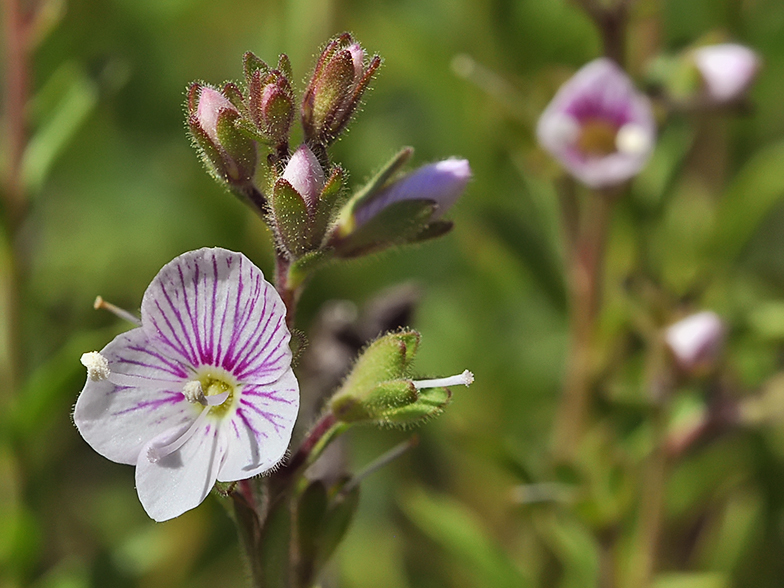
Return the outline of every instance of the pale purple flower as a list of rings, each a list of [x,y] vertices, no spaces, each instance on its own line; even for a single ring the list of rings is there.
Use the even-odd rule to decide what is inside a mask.
[[[465,189],[472,175],[468,161],[464,159],[450,158],[432,164],[423,166],[385,187],[366,204],[354,211],[354,222],[358,225],[362,225],[389,205],[399,201],[421,199],[434,201],[437,206],[431,220],[439,218],[453,205]]]
[[[694,50],[692,54],[696,66],[704,82],[707,95],[712,101],[719,103],[729,102],[741,98],[756,76],[760,66],[760,60],[756,53],[748,47],[739,44],[729,43],[702,46]]]
[[[705,311],[690,315],[668,327],[665,332],[665,340],[678,364],[684,371],[691,372],[714,364],[720,353],[723,346],[725,331],[724,324],[718,315],[711,311]]]
[[[291,157],[281,177],[286,180],[303,198],[306,203],[312,205],[316,203],[325,183],[325,175],[321,166],[310,148],[303,143]]]
[[[219,92],[207,86],[201,86],[196,113],[196,117],[201,127],[215,145],[221,145],[217,135],[217,129],[218,117],[222,111],[227,110],[237,112],[236,109],[228,99]]]
[[[147,289],[141,305],[141,326],[118,336],[101,351],[83,355],[82,362],[88,367],[88,378],[75,406],[74,421],[81,435],[100,454],[114,461],[136,466],[136,486],[141,503],[150,517],[158,521],[169,520],[200,504],[217,481],[230,482],[248,478],[274,468],[284,456],[290,440],[299,405],[298,383],[292,370],[285,306],[277,292],[243,254],[216,248],[185,253],[163,267]]]
[[[655,144],[656,127],[649,100],[636,90],[628,76],[611,59],[599,58],[587,64],[560,88],[539,119],[537,127],[538,140],[573,176],[592,188],[603,188],[619,184],[636,175],[648,161]]]

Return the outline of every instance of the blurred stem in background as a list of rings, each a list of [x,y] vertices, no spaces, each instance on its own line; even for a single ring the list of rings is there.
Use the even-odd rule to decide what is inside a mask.
[[[4,174],[2,194],[3,198],[4,259],[5,321],[3,371],[3,385],[0,394],[0,405],[5,406],[15,394],[21,377],[21,334],[19,310],[23,273],[18,252],[18,235],[26,214],[27,200],[22,175],[23,158],[27,142],[26,107],[29,96],[29,62],[30,58],[29,19],[20,0],[3,0],[5,72],[6,79],[4,101],[6,169]]]
[[[592,359],[593,340],[597,318],[601,308],[601,292],[602,272],[606,241],[615,197],[615,193],[591,194],[584,203],[583,212],[576,201],[574,181],[570,177],[567,181],[562,200],[565,229],[570,246],[568,278],[571,310],[570,321],[571,339],[565,386],[555,423],[555,456],[557,460],[572,461],[585,428],[591,399]],[[575,235],[567,234],[576,231]]]

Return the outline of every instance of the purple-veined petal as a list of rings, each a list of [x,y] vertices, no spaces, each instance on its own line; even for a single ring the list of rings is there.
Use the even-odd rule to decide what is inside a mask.
[[[74,413],[74,421],[83,438],[100,454],[118,463],[135,464],[142,447],[149,439],[172,427],[193,421],[199,413],[182,396],[182,387],[188,375],[185,367],[176,360],[158,353],[150,344],[143,330],[139,327],[118,336],[100,352],[107,359],[111,373],[122,376],[123,385],[118,385],[110,379],[96,381],[89,378],[77,401]]]
[[[242,254],[218,248],[205,248],[179,256],[160,271],[145,293],[142,305],[143,327],[155,344],[170,354],[176,354],[182,362],[194,366],[219,366],[233,374],[238,381],[253,377],[257,381],[274,381],[288,368],[291,354],[287,346],[290,335],[285,325],[285,306],[274,288],[264,280],[263,273]]]
[[[221,434],[226,437],[227,454],[218,474],[218,481],[227,482],[245,479],[268,470],[282,459],[288,446],[298,410],[299,400],[298,383],[290,367],[278,381],[264,385],[247,385],[243,387],[240,397],[231,419],[221,424]]]
[[[368,221],[388,206],[402,200],[419,199],[434,200],[437,206],[431,220],[439,219],[451,208],[465,189],[472,175],[468,160],[452,157],[441,161],[423,166],[397,180],[385,187],[366,204],[354,211],[355,222],[360,225]]]
[[[136,483],[138,495],[144,509],[151,518],[159,522],[171,519],[199,505],[205,498],[215,484],[217,472],[225,454],[226,448],[221,435],[218,434],[218,422],[207,417],[196,429],[187,441],[177,450],[154,462],[149,459],[148,452],[151,447],[167,444],[175,440],[187,430],[187,426],[176,427],[165,432],[148,441],[143,448],[136,463]]]

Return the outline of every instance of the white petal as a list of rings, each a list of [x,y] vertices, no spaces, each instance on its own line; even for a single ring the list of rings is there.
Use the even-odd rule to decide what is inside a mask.
[[[242,254],[218,248],[206,248],[180,255],[162,269],[146,291],[142,304],[143,327],[150,337],[159,341],[161,346],[195,367],[207,365],[221,366],[240,380],[251,378],[256,382],[273,382],[289,367],[291,354],[288,348],[289,333],[285,324],[285,306],[273,286],[264,280],[263,273]]]
[[[727,43],[700,47],[694,51],[694,60],[705,82],[710,97],[719,102],[729,101],[740,97],[752,82],[760,66],[759,59],[754,51],[747,47],[738,44]]]
[[[186,430],[188,426],[172,428],[148,442],[140,453],[136,466],[136,483],[138,495],[143,507],[149,516],[159,522],[171,519],[199,505],[214,486],[218,469],[225,453],[225,447],[214,420],[207,419],[181,448],[153,463],[148,457],[148,449],[154,445],[164,445],[173,441]]]
[[[89,378],[77,401],[74,413],[74,421],[81,435],[98,453],[116,462],[135,464],[142,447],[148,440],[168,429],[195,418],[199,411],[183,399],[182,388],[187,376],[186,368],[177,362],[157,352],[140,327],[119,335],[100,352],[108,362],[110,378],[97,381]],[[112,382],[114,375],[122,375],[123,386]]]
[[[649,99],[636,90],[631,80],[619,66],[607,58],[600,58],[588,63],[560,88],[539,119],[537,126],[537,137],[541,145],[560,161],[571,174],[590,187],[599,188],[612,186],[627,180],[639,173],[647,162],[655,146],[656,127]],[[578,125],[583,121],[596,119],[603,120],[621,129],[632,124],[638,138],[645,138],[637,142],[639,149],[629,153],[618,152],[602,157],[586,156],[580,152],[575,143],[567,140],[563,123],[565,119],[575,120]],[[572,130],[572,136],[579,136]]]
[[[282,459],[289,444],[299,405],[298,382],[290,368],[278,381],[267,385],[247,386],[243,388],[237,407],[229,422],[224,423],[221,428],[221,432],[226,438],[227,453],[223,464],[218,474],[218,480],[225,482],[245,479],[268,470]]]

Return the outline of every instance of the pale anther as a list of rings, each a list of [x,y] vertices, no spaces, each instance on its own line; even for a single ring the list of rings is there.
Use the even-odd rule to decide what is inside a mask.
[[[615,140],[617,150],[622,153],[633,155],[644,153],[650,149],[651,142],[651,138],[646,129],[639,125],[632,123],[627,123],[618,130]]]
[[[182,392],[185,398],[188,402],[205,404],[205,398],[201,383],[199,380],[192,380],[185,384]]]
[[[474,374],[468,370],[464,370],[461,374],[449,377],[425,380],[413,381],[414,386],[418,389],[428,388],[445,387],[460,385],[469,386],[474,380]]]
[[[93,381],[100,381],[105,380],[110,377],[110,372],[108,360],[98,352],[94,351],[85,353],[81,356],[80,361],[87,369],[89,379]]]

